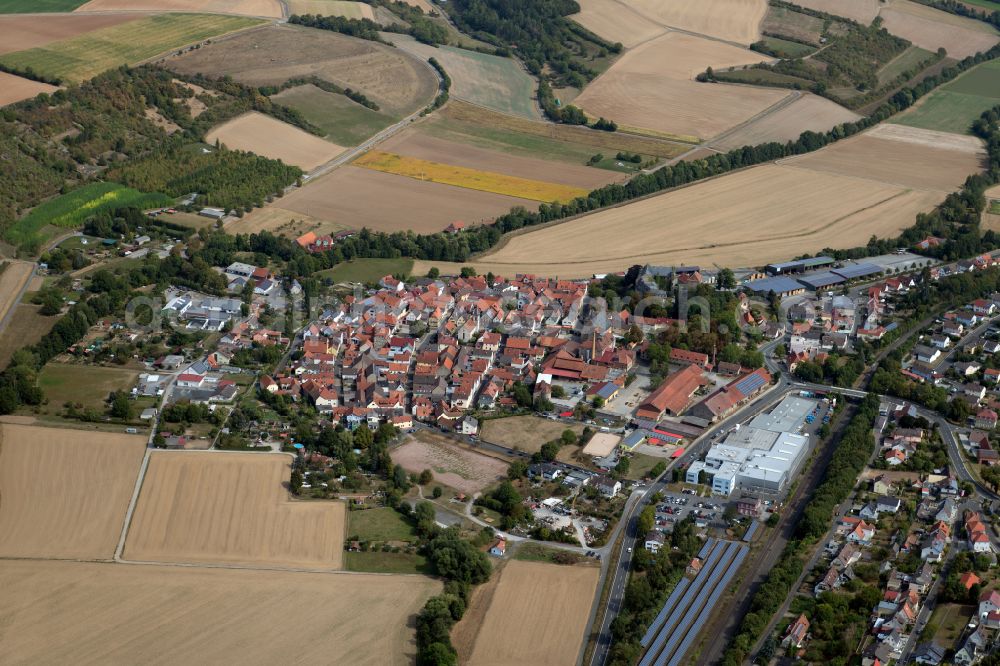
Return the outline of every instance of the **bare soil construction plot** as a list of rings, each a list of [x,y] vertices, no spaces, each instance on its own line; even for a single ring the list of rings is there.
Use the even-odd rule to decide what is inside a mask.
[[[506,563],[491,594],[477,596],[466,617],[471,618],[483,617],[483,612],[475,607],[476,602],[489,604],[475,638],[471,654],[459,654],[461,662],[481,666],[497,666],[511,664],[573,665],[577,662],[600,571],[596,566],[568,566],[514,560]],[[456,628],[456,633],[469,629],[461,623]]]
[[[917,191],[865,179],[785,165],[764,165],[537,230],[511,236],[498,250],[470,263],[480,270],[510,276],[520,272],[573,277],[622,269],[637,263],[690,263],[739,267],[755,266],[823,248],[845,248],[863,244],[873,235],[888,237],[913,224],[915,213],[929,211],[944,198],[940,191]],[[413,269],[417,275],[434,264],[450,273],[453,267],[433,262],[417,262]]]
[[[280,25],[254,30],[169,59],[164,63],[167,68],[185,74],[202,73],[211,76],[229,75],[240,82],[252,85],[279,85],[291,78],[313,76],[360,91],[380,105],[382,112],[402,117],[418,109],[430,101],[436,93],[438,85],[437,79],[429,65],[398,49],[328,31],[289,25]]]
[[[429,597],[441,590],[441,583],[423,576],[341,575],[64,562],[1,561],[0,587],[5,593],[0,609],[0,663],[146,664],[153,665],[209,663],[259,664],[341,662],[371,666],[412,664],[416,652],[412,619]],[[373,627],[377,627],[378,640],[372,640]]]
[[[547,160],[522,157],[474,147],[408,130],[380,144],[378,149],[415,158],[531,179],[593,189],[612,182],[625,180],[624,174],[578,165],[563,165],[556,168]]]
[[[127,559],[144,561],[258,564],[331,569],[341,568],[346,514],[342,502],[292,502],[286,487],[290,473],[290,457],[281,454],[201,452],[159,452],[152,454],[129,532],[124,553]]]
[[[618,42],[627,48],[631,48],[664,32],[663,26],[636,12],[630,7],[617,0],[579,0],[581,11],[570,17],[584,27],[610,42]]]
[[[16,306],[22,290],[32,276],[34,264],[30,262],[18,261],[8,261],[0,273],[0,323],[4,319],[12,307]],[[0,86],[4,79],[0,78]]]
[[[74,11],[81,12],[112,11],[167,11],[217,13],[234,14],[272,18],[282,18],[281,4],[276,0],[91,0]]]
[[[682,0],[629,0],[629,6],[637,12],[660,24],[743,44],[749,45],[760,38],[760,25],[767,10],[767,0],[700,0],[693,2]]]
[[[145,438],[138,436],[19,425],[4,423],[0,428],[0,557],[18,557],[92,559],[110,559],[114,554],[145,448]],[[0,628],[0,645],[5,642]]]
[[[40,93],[50,93],[56,90],[55,86],[38,82],[0,71],[0,106],[6,105],[36,96]]]
[[[779,164],[865,179],[902,187],[946,193],[959,188],[967,176],[985,168],[985,150],[978,139],[895,125],[888,125],[839,142],[822,150],[781,161]]]
[[[248,234],[266,231],[289,238],[296,238],[309,231],[313,231],[318,235],[333,234],[348,227],[274,206],[267,206],[256,210],[226,225],[226,230],[233,234]]]
[[[865,25],[870,25],[880,11],[880,0],[797,0],[795,4],[808,8],[851,19]]]
[[[713,40],[672,32],[646,43],[627,53],[606,72],[589,85],[574,102],[590,115],[612,118],[621,126],[681,137],[711,137],[744,122],[785,98],[788,91],[756,87],[698,83],[693,78],[709,66],[717,68],[757,63],[767,59],[760,54]]]
[[[907,0],[894,0],[890,6],[882,8],[879,15],[884,20],[884,27],[894,34],[909,40],[918,46],[934,52],[940,47],[944,47],[950,57],[960,59],[981,51],[985,52],[1000,40],[995,31],[986,23],[954,15]]]
[[[352,166],[346,166],[337,169],[282,198],[279,203],[283,209],[355,228],[367,227],[374,230],[391,232],[409,230],[419,233],[439,232],[457,219],[473,225],[491,220],[515,206],[537,209],[537,202],[519,198],[429,182]]]
[[[440,435],[422,431],[411,437],[403,444],[391,452],[392,461],[410,472],[420,473],[423,469],[431,469],[436,480],[460,491],[471,495],[480,491],[504,477],[509,466],[507,461],[474,451]]]
[[[7,15],[0,17],[0,34],[3,38],[0,42],[0,54],[24,50],[45,45],[82,34],[134,20],[140,17],[122,14],[105,15],[47,15],[43,18],[32,16]]]
[[[713,142],[712,145],[722,150],[728,150],[748,145],[752,146],[771,141],[783,142],[797,139],[802,132],[809,130],[817,132],[824,132],[839,124],[858,120],[860,116],[829,100],[810,93],[806,93],[791,104],[766,115]]]
[[[206,135],[207,142],[213,144],[217,141],[231,149],[248,151],[296,166],[308,171],[329,161],[344,150],[344,147],[331,143],[294,126],[257,112],[249,112],[214,128]]]

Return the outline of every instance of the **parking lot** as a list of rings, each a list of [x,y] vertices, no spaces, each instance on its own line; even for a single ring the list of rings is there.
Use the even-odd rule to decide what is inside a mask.
[[[666,491],[662,502],[656,506],[656,525],[657,529],[668,532],[672,530],[673,525],[689,516],[693,516],[697,526],[702,528],[713,527],[725,528],[723,515],[727,503],[726,499],[713,497],[707,498],[699,496],[689,489],[683,492]]]

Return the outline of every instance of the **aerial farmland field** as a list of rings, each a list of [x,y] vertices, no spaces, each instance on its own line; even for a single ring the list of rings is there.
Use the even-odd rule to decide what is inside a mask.
[[[709,36],[728,41],[749,45],[760,37],[760,25],[767,10],[767,0],[701,0],[695,3],[683,2],[664,2],[660,0],[634,0],[627,5],[638,13],[662,25]]]
[[[720,149],[728,150],[748,145],[756,145],[770,141],[782,142],[797,139],[802,132],[809,130],[817,132],[824,132],[839,124],[858,120],[860,116],[828,99],[805,92],[801,97],[790,104],[749,123],[713,141],[712,145]]]
[[[168,452],[158,451],[152,454],[124,550],[126,559],[142,561],[258,564],[319,569],[338,569],[342,565],[345,517],[344,503],[292,501],[286,488],[290,472],[290,456],[266,453]]]
[[[738,172],[576,219],[509,236],[496,250],[467,263],[502,276],[526,272],[565,277],[620,270],[635,263],[682,263],[748,266],[800,254],[808,248],[854,247],[874,235],[888,237],[913,224],[915,214],[933,209],[950,189],[981,168],[982,157],[972,144],[960,143],[950,148],[942,136],[882,128],[807,155]],[[447,273],[457,268],[437,262],[417,262],[413,270],[419,274],[434,264]],[[879,160],[871,160],[872,150],[879,154]],[[852,160],[867,159],[863,166]]]
[[[340,16],[351,19],[364,19],[375,20],[375,14],[371,5],[365,3],[346,0],[289,0],[289,13],[301,15],[310,14],[325,16]]]
[[[893,0],[890,5],[881,9],[879,16],[883,19],[885,28],[894,34],[909,40],[918,46],[934,52],[941,47],[945,48],[950,57],[960,59],[988,49],[1000,41],[1000,35],[987,23],[958,16],[907,0]]]
[[[506,563],[495,582],[491,581],[482,589],[477,589],[467,614],[455,628],[462,663],[489,666],[528,663],[571,666],[577,662],[600,571],[598,566],[564,565],[512,560]]]
[[[272,18],[282,18],[281,4],[276,0],[91,0],[79,7],[77,11],[119,11],[198,12],[245,15]]]
[[[245,17],[196,14],[167,14],[142,18],[129,23],[105,28],[43,46],[6,54],[0,57],[0,63],[21,70],[31,69],[37,72],[69,82],[79,82],[124,63],[135,64],[170,50],[223,34],[248,28],[258,24],[258,20]]]
[[[581,11],[570,17],[584,27],[612,43],[618,42],[627,48],[631,48],[666,31],[662,25],[638,13],[628,5],[616,0],[580,0]]]
[[[427,599],[441,590],[441,582],[422,576],[352,575],[67,562],[0,561],[0,586],[4,591],[4,603],[0,605],[0,663],[160,664],[213,663],[271,664],[338,661],[341,655],[350,655],[349,663],[367,666],[401,666],[412,663],[416,652],[412,619]],[[377,626],[378,640],[372,638]]]
[[[577,424],[568,424],[535,416],[513,416],[504,418],[486,420],[481,425],[481,438],[485,441],[509,448],[530,453],[538,452],[544,443],[559,438],[565,430],[569,429],[579,436],[584,428]]]
[[[541,119],[533,99],[537,83],[517,62],[511,59],[448,46],[435,47],[423,44],[406,35],[390,34],[386,38],[401,49],[425,60],[432,56],[441,64],[452,80],[450,94],[456,98],[499,111],[531,119]]]
[[[798,0],[795,4],[822,12],[851,19],[865,25],[870,25],[879,13],[880,5],[880,0]]]
[[[314,232],[318,235],[333,234],[348,228],[346,225],[340,224],[310,216],[303,213],[291,211],[274,205],[270,205],[254,210],[240,218],[226,224],[226,230],[233,234],[247,234],[267,231],[288,238],[294,239],[310,231]]]
[[[0,279],[0,322],[3,322],[12,308],[16,307],[22,291],[34,271],[34,263],[20,261],[7,261],[1,266]]]
[[[382,113],[395,118],[401,118],[421,108],[432,100],[438,89],[437,79],[430,65],[398,49],[324,30],[288,25],[275,25],[245,33],[166,60],[163,64],[169,69],[183,74],[228,75],[241,82],[253,86],[280,85],[292,78],[314,76],[338,85],[358,90],[379,105]]]
[[[591,116],[612,118],[621,126],[657,136],[672,136],[684,138],[710,138],[754,117],[787,97],[788,91],[765,88],[698,83],[693,78],[709,66],[717,68],[757,63],[769,59],[761,54],[720,42],[671,31],[628,52],[607,71],[590,84],[574,102]]]
[[[346,96],[325,91],[311,84],[289,88],[271,96],[272,100],[282,105],[299,111],[307,121],[327,132],[326,139],[339,146],[356,146],[393,123],[395,119],[383,113],[375,111],[353,101]]]
[[[69,14],[47,16],[42,20],[35,16],[0,15],[0,33],[5,37],[0,42],[0,54],[25,50],[68,39],[85,33],[136,20],[139,16],[123,14],[99,15]]]
[[[114,553],[145,449],[146,439],[140,436],[21,425],[0,423],[0,544],[0,557],[24,558],[110,559]]]
[[[90,365],[50,362],[44,366],[38,377],[39,386],[44,389],[49,400],[47,404],[40,407],[43,413],[54,414],[62,410],[64,404],[70,402],[84,409],[89,408],[101,412],[110,393],[119,390],[127,391],[134,385],[139,371],[118,367],[103,367]]]
[[[33,97],[41,93],[50,93],[56,90],[55,86],[35,81],[0,71],[0,107],[9,104]]]
[[[329,161],[343,151],[343,147],[324,140],[299,128],[258,112],[250,112],[226,122],[212,129],[206,136],[206,141],[212,145],[217,141],[231,149],[248,151],[273,159],[277,159],[308,171]]]
[[[473,450],[450,439],[428,431],[421,431],[409,437],[405,443],[392,451],[392,460],[409,472],[419,473],[425,469],[430,469],[437,481],[470,495],[479,492],[504,477],[509,464],[506,460]]]
[[[425,181],[349,165],[337,169],[288,194],[280,200],[280,207],[294,213],[303,213],[315,218],[356,228],[367,227],[374,230],[391,232],[409,230],[419,233],[432,233],[440,231],[456,220],[471,224],[483,223],[509,211],[514,206],[537,207],[538,203],[529,199],[496,194]]]
[[[982,63],[945,85],[935,90],[917,102],[914,106],[893,121],[904,125],[959,134],[967,134],[971,132],[971,125],[984,112],[1000,103],[1000,62],[995,60]]]
[[[41,306],[25,304],[19,304],[10,314],[10,318],[0,334],[0,366],[5,367],[10,361],[15,351],[26,345],[34,344],[51,329],[59,317],[40,315]]]

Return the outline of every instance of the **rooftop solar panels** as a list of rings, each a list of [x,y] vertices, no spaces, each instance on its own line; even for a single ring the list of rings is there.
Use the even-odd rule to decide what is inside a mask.
[[[734,387],[744,395],[747,396],[752,395],[754,392],[767,383],[767,380],[759,374],[754,373],[742,379],[737,382]]]
[[[769,264],[766,268],[768,273],[775,274],[832,264],[836,260],[827,256],[821,256],[812,258]]]
[[[871,275],[876,275],[885,272],[883,268],[877,265],[870,263],[860,263],[846,266],[831,270],[832,273],[839,275],[848,280],[855,279]]]
[[[830,271],[801,276],[797,278],[800,283],[812,289],[820,289],[845,282],[845,278]]]

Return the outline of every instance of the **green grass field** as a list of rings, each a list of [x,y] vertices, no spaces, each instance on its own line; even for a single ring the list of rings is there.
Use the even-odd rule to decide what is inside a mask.
[[[424,556],[417,554],[382,552],[345,552],[345,570],[359,572],[406,574],[422,574],[433,575],[433,569]]]
[[[387,507],[380,507],[371,509],[353,510],[348,513],[348,537],[353,540],[382,542],[387,541],[412,541],[416,539],[413,527],[394,509]]]
[[[194,14],[167,14],[145,18],[92,32],[45,46],[7,54],[0,57],[0,63],[18,70],[31,69],[36,72],[68,82],[81,82],[109,69],[125,64],[135,64],[170,50],[215,36],[261,24],[262,20],[242,17]]]
[[[768,47],[776,51],[784,54],[790,58],[797,58],[804,57],[816,51],[815,47],[800,43],[779,38],[767,36],[762,39]]]
[[[4,239],[19,247],[29,248],[43,241],[48,235],[43,230],[48,226],[63,228],[73,228],[82,225],[86,218],[105,210],[126,206],[135,206],[141,208],[150,208],[172,204],[173,200],[165,195],[157,193],[146,193],[114,183],[98,182],[89,184],[37,206],[26,216],[18,221],[4,232]]]
[[[963,0],[964,4],[970,5],[984,9],[988,11],[1000,11],[1000,3],[992,0]]]
[[[326,139],[340,146],[356,146],[397,120],[389,115],[369,109],[351,100],[345,96],[325,91],[313,85],[304,85],[291,88],[271,97],[273,101],[298,111],[310,122],[327,133]]]
[[[972,123],[985,111],[1000,103],[1000,61],[989,61],[974,68],[953,81],[934,91],[919,103],[896,120],[898,124],[959,134],[968,134]]]
[[[728,72],[730,71],[716,73],[721,80],[736,82],[756,82],[780,84],[793,84],[797,83],[801,85],[803,89],[808,89],[812,82],[802,78],[788,75],[763,69],[747,69]]]
[[[0,14],[31,13],[56,12],[71,12],[89,0],[0,0]]]
[[[533,101],[536,85],[535,80],[512,59],[495,56],[448,46],[434,47],[419,43],[411,37],[392,34],[389,40],[401,48],[423,59],[433,57],[441,64],[452,80],[450,96],[502,112],[532,119],[541,119]]]
[[[361,259],[343,263],[317,274],[322,277],[331,279],[334,283],[345,282],[359,282],[363,283],[374,282],[387,275],[403,274],[408,275],[413,268],[413,260],[405,258],[397,259]]]
[[[933,56],[931,52],[915,46],[911,46],[896,58],[890,62],[878,72],[878,81],[881,86],[891,81],[906,71],[917,66]]]
[[[989,205],[988,212],[995,215],[1000,215],[1000,200],[991,200]]]
[[[61,412],[64,402],[81,403],[86,408],[101,410],[109,394],[116,390],[129,390],[138,376],[138,371],[119,368],[51,363],[44,366],[38,378],[38,382],[49,402],[42,410],[51,413]]]

